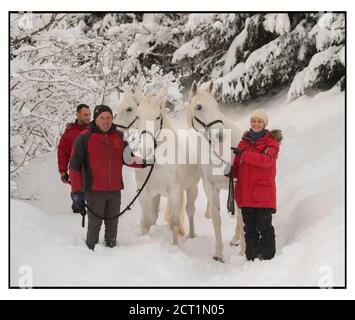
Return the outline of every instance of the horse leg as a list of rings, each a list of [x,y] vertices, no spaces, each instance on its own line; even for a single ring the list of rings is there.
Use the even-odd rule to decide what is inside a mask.
[[[186,235],[185,234],[184,225],[184,211],[182,205],[181,208],[179,212],[179,227],[178,234],[182,236]],[[170,226],[172,214],[171,208],[171,205],[168,198],[165,211],[165,220]],[[183,198],[182,199],[181,201],[183,201]],[[183,197],[183,193],[182,196]]]
[[[232,239],[230,243],[231,246],[236,246],[240,245],[240,255],[244,255],[245,253],[245,247],[244,228],[243,230],[244,225],[240,209],[238,209],[236,213],[237,217],[236,215],[237,220],[236,223],[235,234]]]
[[[205,214],[205,218],[207,219],[211,219],[212,215],[211,214],[211,208],[210,201],[211,200],[207,199],[207,204]],[[207,183],[204,178],[203,181],[203,187],[206,194],[206,196],[208,192],[208,188]]]
[[[221,228],[220,204],[219,194],[219,190],[214,188],[212,185],[207,187],[207,196],[210,202],[211,215],[215,233],[216,244],[215,245],[215,253],[213,257],[213,259],[220,262],[224,262],[223,257],[223,244]]]
[[[158,210],[155,210],[157,199],[156,201],[156,197],[152,197],[149,193],[143,191],[140,196],[139,199],[141,207],[142,213],[140,225],[142,235],[148,234],[152,225],[156,222],[158,215]]]
[[[236,216],[236,221],[235,232],[233,237],[230,243],[231,246],[239,246],[241,241],[241,237],[240,228],[242,223],[243,225],[242,217],[241,219],[240,209],[237,209]]]
[[[169,203],[170,201],[171,209],[171,218],[169,222],[171,230],[172,230],[172,244],[175,245],[179,245],[179,238],[178,240],[179,230],[180,220],[179,213],[182,209],[183,203],[183,192],[179,190],[174,189],[169,193],[168,198]]]
[[[151,226],[156,224],[156,222],[158,218],[161,195],[157,195],[153,197],[152,202],[152,210],[150,214],[151,224]]]
[[[186,199],[187,197],[186,209],[189,221],[189,233],[188,237],[191,239],[195,238],[195,234],[194,219],[195,207],[195,203],[198,193],[198,189],[197,185],[192,187],[191,187],[186,190]]]
[[[209,200],[207,200],[207,204],[205,214],[205,218],[207,219],[211,219],[211,211],[210,204]]]

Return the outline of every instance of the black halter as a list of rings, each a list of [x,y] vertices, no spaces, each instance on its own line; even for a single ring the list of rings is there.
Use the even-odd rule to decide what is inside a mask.
[[[224,122],[222,120],[218,119],[211,122],[207,124],[206,124],[201,120],[198,117],[194,116],[193,117],[191,121],[192,125],[192,126],[195,131],[199,131],[195,128],[194,124],[194,120],[195,120],[200,124],[202,125],[205,130],[204,135],[208,141],[210,145],[212,143],[210,138],[208,136],[208,129],[215,124],[220,123],[223,125],[224,125]]]
[[[135,117],[135,118],[128,126],[118,125],[120,124],[115,124],[116,127],[122,128],[126,130],[128,130],[133,124],[137,119],[137,117]]]
[[[206,124],[201,120],[197,117],[195,115],[192,119],[192,127],[197,131],[199,131],[195,128],[194,124],[194,120],[195,120],[205,128],[203,129],[209,130],[207,129],[217,123],[221,123],[223,126],[224,122],[223,121],[219,119],[217,120],[215,120],[207,124]]]
[[[143,130],[141,133],[141,135],[145,134],[149,134],[152,138],[154,142],[154,149],[158,148],[157,147],[157,141],[156,141],[162,129],[163,125],[163,120],[162,113],[158,119],[160,118],[160,126],[158,134],[155,137],[151,132],[147,130]],[[135,118],[138,119],[138,117]]]

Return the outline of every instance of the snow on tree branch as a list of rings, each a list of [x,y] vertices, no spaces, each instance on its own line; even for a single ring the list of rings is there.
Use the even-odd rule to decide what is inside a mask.
[[[95,105],[104,103],[116,109],[124,87],[133,92],[158,92],[163,88],[167,93],[166,106],[170,112],[181,110],[184,104],[182,92],[195,80],[201,83],[213,79],[215,83],[214,92],[220,101],[231,103],[242,103],[289,86],[288,98],[292,100],[305,93],[310,88],[327,88],[345,81],[345,15],[341,13],[211,13],[207,14],[165,13],[95,13],[10,14],[10,120],[11,140],[10,153],[13,175],[20,174],[23,166],[31,159],[47,152],[54,151],[66,123],[74,121],[76,106],[80,103],[88,104],[93,109]]]

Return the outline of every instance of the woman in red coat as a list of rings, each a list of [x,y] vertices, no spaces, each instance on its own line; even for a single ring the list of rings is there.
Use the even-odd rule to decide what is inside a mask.
[[[272,213],[276,213],[276,186],[275,182],[276,172],[276,160],[278,156],[279,148],[279,144],[282,139],[281,130],[276,130],[270,131],[266,129],[268,122],[268,118],[266,114],[262,109],[252,112],[250,122],[251,127],[249,131],[244,134],[242,139],[238,145],[237,149],[234,149],[235,157],[233,165],[234,175],[237,179],[235,191],[235,199],[239,208],[241,208],[244,224],[246,247],[246,258],[253,261],[255,258],[264,259],[272,259],[275,254],[275,236],[274,229],[272,225]]]

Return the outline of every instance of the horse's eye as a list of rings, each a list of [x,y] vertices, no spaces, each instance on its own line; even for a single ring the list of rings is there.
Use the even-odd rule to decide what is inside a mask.
[[[128,107],[126,111],[128,112],[132,112],[134,110],[130,107]]]
[[[160,116],[159,116],[155,119],[158,120],[160,119]]]
[[[199,110],[197,111],[202,110],[202,105],[198,104],[197,106],[196,104],[196,110]]]

